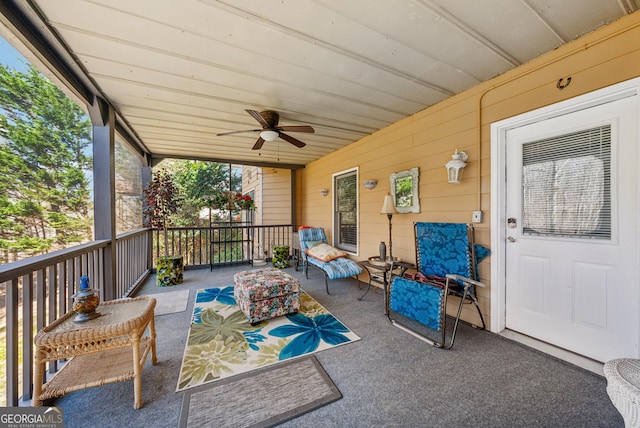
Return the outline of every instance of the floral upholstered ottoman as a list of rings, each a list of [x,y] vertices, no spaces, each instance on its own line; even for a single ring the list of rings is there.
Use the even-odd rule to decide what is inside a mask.
[[[296,312],[300,309],[299,290],[299,281],[292,276],[278,269],[270,268],[261,269],[239,272],[234,275],[234,296],[238,305],[251,324],[256,324],[261,321]]]

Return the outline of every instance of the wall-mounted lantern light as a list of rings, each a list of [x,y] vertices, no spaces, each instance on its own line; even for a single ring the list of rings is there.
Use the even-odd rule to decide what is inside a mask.
[[[452,156],[452,159],[445,166],[447,171],[448,179],[448,183],[453,184],[460,184],[462,176],[463,170],[467,164],[466,162],[468,158],[466,152],[462,151],[458,152],[457,148]]]

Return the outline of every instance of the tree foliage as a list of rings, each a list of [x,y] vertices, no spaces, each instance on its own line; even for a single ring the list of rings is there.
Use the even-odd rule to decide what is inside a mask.
[[[200,226],[205,225],[200,217],[201,209],[210,207],[210,202],[216,195],[227,194],[231,191],[240,191],[242,184],[241,172],[229,168],[229,164],[212,162],[185,160],[168,160],[162,162],[162,167],[171,172],[175,181],[175,185],[179,189],[182,201],[176,213],[172,217],[173,225],[184,227]],[[221,220],[220,217],[214,220]],[[208,225],[208,218],[205,224]]]
[[[91,125],[85,113],[70,99],[32,65],[24,72],[0,64],[0,196],[0,246],[5,262],[10,254],[25,253],[32,255],[91,238],[90,199],[90,184],[86,174],[91,169],[91,156],[86,152],[91,142]]]

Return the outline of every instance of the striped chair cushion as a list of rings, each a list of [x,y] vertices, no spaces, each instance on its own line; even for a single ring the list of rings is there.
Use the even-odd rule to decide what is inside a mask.
[[[329,279],[347,278],[362,273],[362,268],[353,260],[346,258],[339,258],[332,260],[329,262],[325,262],[309,257],[307,260],[309,264],[316,266],[325,271]]]

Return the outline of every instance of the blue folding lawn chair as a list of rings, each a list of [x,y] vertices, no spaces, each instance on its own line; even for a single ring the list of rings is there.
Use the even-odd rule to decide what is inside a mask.
[[[477,299],[476,288],[485,286],[478,278],[477,264],[490,254],[490,250],[475,243],[474,230],[471,224],[418,222],[414,224],[417,273],[403,276],[394,276],[387,291],[385,312],[390,323],[439,348],[450,349],[453,345],[464,304],[474,304],[477,310],[484,330],[485,324]],[[446,344],[447,317],[446,310],[448,296],[458,296],[460,301],[454,320],[450,341]],[[433,339],[395,318],[395,313],[418,322],[440,334],[439,339]]]

